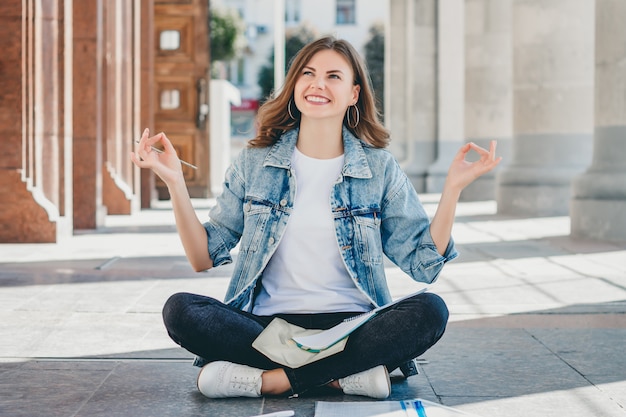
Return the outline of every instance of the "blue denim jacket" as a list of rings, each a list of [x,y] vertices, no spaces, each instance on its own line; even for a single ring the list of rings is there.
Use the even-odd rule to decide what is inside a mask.
[[[377,306],[390,302],[391,298],[385,277],[383,254],[417,282],[433,283],[446,262],[458,256],[451,239],[443,257],[438,253],[429,231],[429,220],[412,185],[392,155],[386,150],[372,147],[357,138],[345,126],[343,130],[344,160],[342,172],[331,192],[330,200],[338,247],[347,269],[356,286]],[[239,242],[240,247],[233,274],[225,298],[225,303],[251,312],[256,287],[264,269],[281,240],[292,209],[296,192],[295,178],[292,174],[291,159],[298,136],[298,128],[283,134],[273,146],[262,148],[245,148],[227,171],[222,195],[216,199],[216,205],[209,213],[210,220],[204,224],[208,237],[208,251],[215,267],[233,261],[230,252]]]

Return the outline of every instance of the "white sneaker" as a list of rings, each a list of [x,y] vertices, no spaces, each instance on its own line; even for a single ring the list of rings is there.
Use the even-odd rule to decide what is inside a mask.
[[[390,394],[391,387],[389,375],[385,366],[380,365],[368,370],[339,379],[338,381],[344,393],[344,394],[365,396],[378,399],[382,399],[387,398]]]
[[[260,397],[261,393],[262,377],[263,370],[247,366],[224,361],[215,361],[206,365],[201,369],[197,379],[197,387],[201,393],[210,398],[249,397]]]

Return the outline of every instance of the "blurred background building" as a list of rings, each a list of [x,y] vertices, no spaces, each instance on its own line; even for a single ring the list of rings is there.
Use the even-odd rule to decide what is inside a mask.
[[[0,121],[4,147],[0,160],[0,242],[54,242],[79,230],[99,229],[106,214],[126,215],[168,197],[166,188],[151,174],[135,168],[127,156],[144,127],[169,134],[181,158],[199,167],[184,169],[192,198],[211,198],[222,171],[234,152],[254,133],[254,113],[275,88],[276,73],[303,44],[328,33],[351,41],[362,54],[371,70],[381,114],[393,137],[390,148],[420,193],[440,193],[450,161],[462,144],[469,140],[486,146],[494,138],[506,162],[495,172],[480,179],[463,192],[463,200],[496,200],[499,214],[534,217],[570,215],[572,235],[611,240],[626,240],[626,31],[626,2],[617,0],[213,0],[31,0],[4,0],[0,5],[1,72]],[[232,91],[220,100],[231,103],[230,137],[214,138],[216,109],[214,91]],[[223,50],[225,42],[217,39],[233,39],[232,47]]]

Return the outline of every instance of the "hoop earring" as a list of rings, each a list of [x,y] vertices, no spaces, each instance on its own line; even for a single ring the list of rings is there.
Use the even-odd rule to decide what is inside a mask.
[[[356,105],[352,105],[351,107],[350,105],[346,115],[346,121],[348,126],[353,129],[357,127],[359,123],[360,119],[360,116],[358,108]],[[356,115],[354,118],[355,121],[352,125],[350,122],[350,117],[351,111],[350,113],[350,108],[354,108]]]
[[[296,117],[293,116],[291,109],[291,104],[293,101],[293,99],[291,97],[288,103],[288,113],[291,119],[296,120],[297,120]]]

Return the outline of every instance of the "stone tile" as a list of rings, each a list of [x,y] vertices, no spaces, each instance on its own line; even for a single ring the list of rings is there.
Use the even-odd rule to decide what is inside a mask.
[[[566,256],[555,257],[551,259],[554,262],[588,276],[607,280],[614,283],[617,287],[622,289],[626,288],[626,249],[619,251],[612,251],[605,253],[599,253],[583,256],[577,254]]]
[[[446,397],[466,396],[501,397],[523,396],[540,392],[571,389],[590,385],[583,377],[565,363],[557,359],[556,355],[540,343],[523,329],[472,329],[450,328],[439,343],[423,355],[430,362],[422,367],[437,396]]]
[[[226,292],[229,278],[220,276],[216,273],[209,275],[196,278],[169,280],[160,280],[153,282],[151,286],[146,288],[146,291],[135,300],[133,305],[129,308],[129,312],[146,313],[156,313],[161,314],[163,306],[167,299],[173,294],[179,292],[188,292],[206,295],[222,300]],[[221,275],[223,271],[216,271]]]
[[[295,410],[297,416],[314,416],[315,401],[371,401],[367,398],[330,394],[328,390],[316,390],[299,398],[291,399],[281,397],[225,399],[217,400],[205,398],[197,390],[194,383],[199,369],[181,361],[148,361],[144,360],[126,361],[106,360],[102,361],[64,360],[58,361],[35,361],[24,364],[12,374],[11,378],[18,378],[31,390],[36,390],[46,383],[58,389],[63,389],[63,394],[54,394],[51,388],[35,397],[36,402],[26,401],[26,396],[13,394],[8,380],[3,378],[5,385],[0,384],[0,392],[9,394],[0,401],[1,410],[14,411],[21,408],[17,416],[30,416],[47,415],[45,409],[57,406],[54,416],[137,416],[205,416],[209,415],[238,417],[289,409]],[[393,375],[392,382],[392,394],[389,400],[395,400],[418,397],[437,401],[424,374],[405,379]]]
[[[398,400],[416,398],[420,398],[436,402],[438,402],[438,398],[425,374],[422,367],[428,364],[420,364],[420,374],[406,378],[401,377],[401,373],[397,370],[391,375],[392,383],[392,390],[389,399],[392,400]]]
[[[501,238],[489,232],[487,232],[476,226],[472,223],[458,223],[454,225],[454,236],[455,244],[461,246],[464,250],[463,254],[464,256],[467,250],[472,247],[472,244],[478,244],[500,242]],[[478,247],[481,245],[475,245]]]
[[[47,363],[40,365],[36,363],[28,367],[22,367],[4,372],[0,374],[0,415],[4,416],[21,417],[46,416],[53,417],[66,417],[73,416],[89,399],[111,372],[111,367],[104,369],[100,366],[96,367],[75,365],[67,367],[62,364],[55,364],[51,366]]]
[[[171,342],[161,321],[162,304],[174,292],[187,291],[223,298],[233,264],[200,273],[191,272],[174,229],[172,211],[167,206],[129,216],[107,216],[107,229],[77,235],[54,245],[0,245],[0,309],[0,415],[37,416],[242,416],[293,408],[299,417],[314,415],[315,401],[367,401],[371,399],[314,390],[296,399],[281,398],[208,400],[194,387],[198,369],[190,365],[193,355]],[[626,365],[622,353],[626,335],[620,321],[626,311],[626,246],[569,238],[569,218],[523,219],[494,215],[496,206],[492,203],[461,203],[455,235],[462,257],[447,265],[432,291],[444,296],[452,313],[451,323],[443,340],[423,355],[422,374],[407,379],[393,378],[391,399],[424,398],[483,416],[626,416]],[[423,287],[387,261],[385,265],[393,297],[399,297]],[[427,201],[427,210],[434,211],[437,198]],[[42,361],[35,357],[59,358]]]
[[[511,259],[530,258],[550,256],[566,255],[570,253],[541,240],[534,241],[530,240],[522,239],[518,241],[499,241],[491,243],[467,243],[459,246],[459,252],[465,248],[471,248],[483,254],[487,257],[493,259]],[[460,260],[464,260],[461,254]]]
[[[5,278],[0,278],[0,311],[4,311],[7,312],[20,309],[23,306],[28,305],[30,300],[42,294],[50,289],[46,286],[18,286],[14,285],[4,286]]]
[[[156,314],[112,314],[90,313],[74,313],[60,325],[52,330],[32,353],[32,357],[93,357],[139,351],[156,350],[172,347],[170,342],[158,341],[156,345],[149,344],[144,338],[152,329],[163,329],[161,316]]]
[[[626,323],[623,313],[612,314],[606,312],[598,313],[599,308],[594,305],[593,312],[586,311],[578,312],[572,311],[569,307],[564,309],[560,309],[558,313],[530,313],[488,316],[484,315],[480,316],[476,315],[459,315],[454,317],[449,324],[449,328],[461,327],[470,328],[478,328],[525,329],[530,332],[530,329],[564,329],[568,328],[579,329],[622,329],[626,328]]]
[[[599,254],[612,253],[618,251],[622,251],[626,250],[626,242],[611,242],[578,237],[569,236],[565,235],[565,236],[546,238],[550,243],[554,245],[562,248],[573,254]]]
[[[609,383],[621,381],[626,381],[626,356],[622,348],[615,348],[626,346],[626,329],[529,329],[532,336],[540,342],[566,363],[586,378],[592,380],[594,384]]]
[[[624,408],[594,387],[583,387],[564,391],[550,391],[529,395],[510,397],[441,397],[444,404],[476,416],[485,417],[524,417],[531,416],[554,417],[622,417],[626,416]]]
[[[0,361],[0,379],[3,378],[2,373],[9,371],[13,371],[24,366],[26,360],[15,358],[2,358]]]
[[[617,403],[622,409],[626,410],[626,379],[617,380],[614,382],[605,383],[601,383],[602,375],[598,379],[595,375],[589,378],[594,384],[597,389],[605,394],[613,402]]]
[[[503,314],[555,309],[567,306],[609,303],[626,299],[626,291],[612,280],[583,275],[565,266],[555,264],[548,259],[533,258],[521,260],[497,260],[490,262],[478,262],[447,265],[439,281],[432,289],[444,297],[449,304],[453,314]]]
[[[61,312],[121,313],[129,310],[136,301],[138,296],[149,289],[154,284],[149,281],[123,281],[114,283],[106,282],[83,283],[77,284],[67,284],[51,286],[46,290],[32,297],[27,304],[23,304],[21,308],[30,311],[52,312],[56,311]]]
[[[568,236],[570,232],[570,219],[566,216],[535,218],[521,218],[494,216],[493,220],[482,222],[472,222],[473,226],[499,237],[504,241],[522,241],[536,239],[543,239],[558,236]]]
[[[198,369],[187,364],[154,362],[149,363],[137,362],[119,362],[104,382],[76,415],[76,417],[91,417],[104,416],[108,417],[123,416],[182,416],[233,415],[232,410],[230,414],[221,414],[222,409],[229,409],[228,405],[215,407],[211,402],[205,401],[203,396],[197,392],[194,385]],[[235,409],[238,411],[259,410],[262,399],[254,399],[248,402],[237,400],[229,402],[230,408],[237,403],[243,404]]]
[[[33,357],[44,341],[48,337],[68,319],[71,313],[55,312],[44,314],[37,312],[21,311],[17,310],[8,312],[0,311],[0,358],[22,358]]]

